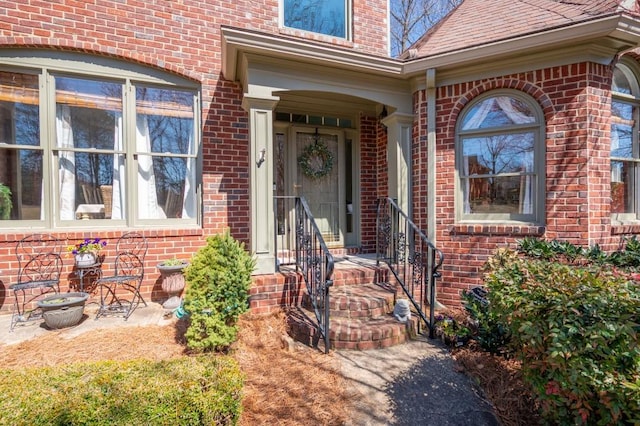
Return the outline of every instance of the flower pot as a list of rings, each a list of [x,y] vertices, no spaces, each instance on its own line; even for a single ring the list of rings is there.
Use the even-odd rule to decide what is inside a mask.
[[[174,309],[180,306],[181,300],[179,294],[184,288],[186,284],[183,273],[183,269],[189,265],[187,262],[176,265],[167,265],[161,264],[157,265],[158,270],[160,271],[162,280],[161,283],[162,290],[170,296],[163,304],[164,309]]]
[[[75,255],[75,262],[76,266],[81,267],[86,267],[94,265],[96,262],[96,255],[93,253],[79,253]]]
[[[90,294],[82,292],[73,292],[69,293],[62,293],[49,296],[37,302],[38,307],[42,309],[44,319],[47,326],[52,329],[58,329],[72,326],[78,324],[82,318],[85,304]]]

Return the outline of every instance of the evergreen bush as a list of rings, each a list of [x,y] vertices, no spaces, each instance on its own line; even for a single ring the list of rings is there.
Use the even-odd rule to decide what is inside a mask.
[[[189,325],[185,334],[188,348],[194,352],[223,351],[237,338],[237,318],[248,309],[248,296],[251,283],[251,275],[255,267],[255,261],[246,251],[243,244],[237,241],[227,233],[207,238],[207,244],[192,257],[191,264],[184,271],[187,284],[184,300],[184,309],[188,314]]]

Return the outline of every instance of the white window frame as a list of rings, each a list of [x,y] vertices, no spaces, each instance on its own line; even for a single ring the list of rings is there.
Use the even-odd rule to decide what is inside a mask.
[[[544,224],[545,210],[545,128],[544,114],[538,103],[528,95],[517,90],[505,89],[488,91],[474,99],[465,106],[458,118],[456,125],[455,148],[455,207],[457,223],[478,223],[527,225],[540,226]],[[486,213],[464,213],[464,188],[463,181],[464,169],[463,140],[467,137],[479,137],[522,132],[532,133],[534,138],[534,155],[532,193],[532,214]],[[487,99],[502,96],[508,96],[527,104],[533,112],[536,120],[532,123],[528,123],[483,129],[462,130],[463,121],[467,113],[477,104]]]
[[[62,229],[66,228],[161,227],[200,227],[202,222],[201,181],[202,176],[201,141],[201,105],[200,86],[183,78],[135,64],[77,53],[71,53],[18,49],[0,51],[0,71],[39,75],[40,145],[36,147],[9,145],[2,148],[39,150],[43,152],[43,181],[42,220],[0,220],[0,229],[35,228]],[[78,220],[60,220],[58,165],[59,151],[56,145],[56,109],[55,76],[63,76],[121,83],[123,87],[123,121],[128,123],[123,130],[123,139],[125,143],[127,191],[125,219],[119,220],[98,219]],[[135,144],[135,112],[135,88],[137,84],[171,90],[181,90],[194,92],[194,120],[193,127],[194,153],[190,155],[195,161],[194,214],[192,218],[140,219],[137,208],[137,160],[138,154]],[[186,155],[165,153],[153,153],[153,155],[168,157],[187,157]],[[95,153],[114,154],[112,150],[107,151],[96,150]]]

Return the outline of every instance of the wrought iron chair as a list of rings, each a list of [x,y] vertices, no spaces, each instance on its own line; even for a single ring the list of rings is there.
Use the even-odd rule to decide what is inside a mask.
[[[148,247],[147,240],[141,234],[133,232],[124,234],[118,241],[116,247],[116,256],[114,264],[114,275],[100,278],[96,282],[96,286],[99,290],[100,296],[100,303],[97,314],[96,319],[108,315],[122,315],[126,321],[140,303],[147,305],[140,293],[140,289],[144,276],[144,260]]]
[[[15,252],[18,262],[18,276],[17,283],[10,285],[8,289],[14,292],[14,302],[10,328],[11,332],[17,323],[42,319],[41,310],[36,307],[30,310],[27,309],[30,304],[35,304],[36,299],[43,295],[53,292],[58,293],[63,262],[61,256],[63,246],[62,241],[48,234],[33,234],[22,239],[17,243]]]

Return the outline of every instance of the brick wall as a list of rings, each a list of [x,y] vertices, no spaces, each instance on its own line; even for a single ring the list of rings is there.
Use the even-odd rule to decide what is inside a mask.
[[[383,181],[386,186],[386,136],[382,127],[374,117],[360,117],[360,174],[361,224],[362,252],[367,253],[375,251],[375,235],[377,199],[381,195],[379,186]]]
[[[610,218],[609,132],[611,67],[592,63],[576,64],[440,87],[437,91],[437,133],[436,232],[437,246],[444,251],[446,258],[438,292],[439,300],[446,304],[458,304],[460,291],[481,284],[481,267],[497,247],[515,247],[517,240],[530,236],[567,240],[573,243],[586,246],[598,243],[607,249],[615,249],[623,234],[634,230],[612,228]],[[456,224],[454,206],[455,128],[457,119],[465,105],[477,96],[490,90],[507,88],[522,91],[537,101],[544,114],[546,146],[546,215],[543,226],[507,226],[499,224]],[[425,195],[426,144],[419,132],[414,135],[417,156],[413,175],[421,190],[416,195],[416,204],[423,212]],[[425,130],[426,100],[420,104],[418,121]],[[426,227],[426,220],[418,216],[421,226]],[[424,98],[424,92],[418,92],[417,97]]]
[[[222,79],[220,26],[230,26],[289,36],[294,36],[386,57],[387,47],[386,0],[354,0],[353,40],[349,41],[280,28],[278,24],[279,0],[221,2],[120,0],[47,2],[32,0],[18,0],[4,3],[0,10],[0,48],[48,48],[64,51],[74,51],[121,59],[170,72],[200,83],[202,92],[203,230],[181,229],[143,232],[150,242],[143,293],[147,299],[161,298],[159,276],[154,266],[164,258],[176,256],[187,258],[203,244],[206,236],[230,228],[233,236],[247,243],[250,235],[249,200],[249,141],[247,113],[241,108],[242,90],[238,84]],[[16,278],[17,263],[13,254],[15,244],[25,233],[0,236],[0,291],[0,311],[9,311],[13,296],[6,289]],[[363,159],[375,154],[375,120],[365,118],[363,122],[364,132],[369,135],[363,145]],[[376,194],[375,174],[368,173],[363,205],[371,210],[371,197]],[[90,235],[87,233],[71,231],[52,233],[70,243]],[[100,236],[115,241],[122,231],[100,231]],[[368,210],[362,222],[370,232],[372,220]],[[73,262],[67,261],[64,277],[70,276]],[[108,259],[113,257],[114,242],[105,252]],[[64,279],[63,288],[70,284]]]

